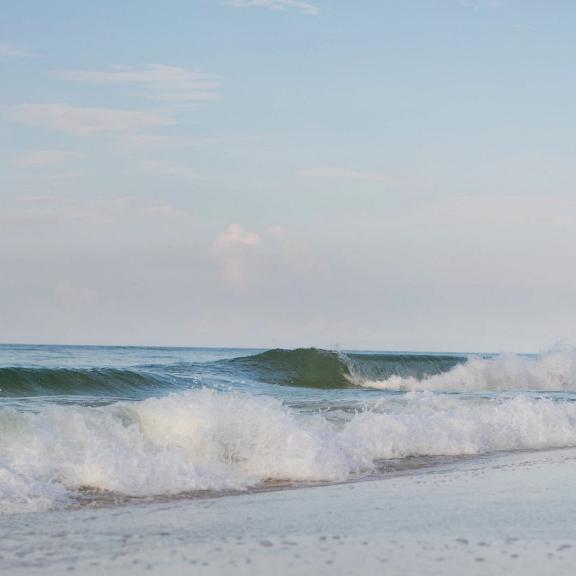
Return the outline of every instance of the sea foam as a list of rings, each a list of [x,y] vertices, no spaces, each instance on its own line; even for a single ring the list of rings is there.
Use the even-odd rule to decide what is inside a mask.
[[[171,495],[193,491],[245,489],[269,480],[296,481],[342,481],[358,473],[373,471],[383,459],[419,456],[479,454],[499,450],[530,449],[576,446],[576,403],[519,397],[505,399],[459,398],[425,392],[370,401],[362,411],[304,415],[272,398],[206,390],[197,390],[136,402],[120,402],[101,407],[47,405],[36,413],[0,409],[0,512],[45,510],[68,505],[85,489],[110,492],[128,496]]]
[[[576,352],[571,350],[549,352],[538,356],[524,356],[512,354],[503,354],[492,358],[472,357],[442,373],[434,374],[421,378],[411,376],[393,375],[380,379],[370,379],[354,373],[353,379],[354,383],[363,387],[391,390],[413,391],[421,390],[466,391],[527,390],[550,391],[576,390]]]

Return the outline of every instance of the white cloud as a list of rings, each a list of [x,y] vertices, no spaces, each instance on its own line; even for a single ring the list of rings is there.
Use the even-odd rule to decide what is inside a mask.
[[[226,231],[218,236],[214,243],[214,248],[217,252],[221,252],[227,250],[232,247],[239,246],[255,246],[261,244],[261,237],[256,233],[247,231],[239,224],[233,222]]]
[[[52,130],[78,136],[91,136],[108,133],[126,133],[152,127],[165,126],[174,123],[173,119],[164,114],[139,110],[106,108],[77,107],[62,103],[49,103],[47,104],[23,104],[12,107],[10,115],[11,119],[19,123],[43,127]]]
[[[40,56],[40,55],[36,53],[25,47],[15,45],[7,44],[0,44],[0,58],[32,58]]]
[[[316,257],[305,239],[292,237],[282,225],[267,226],[261,233],[248,230],[238,223],[234,223],[216,237],[211,246],[211,255],[218,268],[225,287],[235,292],[241,292],[245,295],[250,293],[255,294],[262,290],[292,282],[294,277],[305,278],[318,274],[325,268],[325,263]]]
[[[125,66],[114,66],[107,70],[102,71],[94,70],[69,70],[53,71],[54,75],[66,79],[96,84],[136,85],[142,88],[146,97],[155,100],[175,102],[187,102],[219,99],[222,95],[217,91],[220,85],[216,76],[199,70],[189,70],[184,68],[166,65],[149,65],[141,69]]]
[[[335,167],[325,167],[323,168],[304,169],[298,171],[297,175],[302,177],[325,178],[341,180],[370,181],[381,181],[388,180],[385,174],[379,172],[365,171],[360,171]]]
[[[26,167],[37,167],[52,166],[68,162],[66,161],[77,159],[83,157],[83,154],[75,151],[63,150],[32,150],[18,156],[14,159],[14,163],[19,166]]]
[[[319,13],[319,8],[316,6],[308,2],[300,0],[230,0],[226,3],[232,6],[243,8],[244,7],[258,7],[267,8],[273,10],[285,10],[292,9],[308,15],[315,15]]]
[[[255,266],[254,256],[257,255],[253,252],[262,244],[262,240],[259,234],[245,230],[240,224],[234,223],[228,227],[226,231],[217,236],[212,245],[212,255],[215,260],[221,267],[223,277],[226,284],[233,288],[240,288],[246,283],[250,275],[249,270]]]

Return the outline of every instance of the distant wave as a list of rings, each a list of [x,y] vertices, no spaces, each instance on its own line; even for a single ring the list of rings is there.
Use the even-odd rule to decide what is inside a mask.
[[[267,481],[340,481],[377,468],[379,460],[414,456],[467,455],[496,451],[576,446],[576,403],[521,397],[502,399],[467,399],[430,393],[411,393],[408,397],[388,396],[372,402],[359,412],[304,415],[269,397],[219,392],[203,389],[135,402],[120,402],[99,407],[49,405],[36,412],[21,412],[8,408],[0,409],[0,513],[51,509],[69,504],[87,489],[137,497],[186,493],[191,491],[243,489]]]
[[[83,369],[16,367],[2,367],[0,371],[0,397],[17,397],[78,394],[129,397],[135,394],[139,394],[144,390],[150,391],[166,389],[170,384],[170,380],[164,375],[125,369],[103,368],[91,368]]]

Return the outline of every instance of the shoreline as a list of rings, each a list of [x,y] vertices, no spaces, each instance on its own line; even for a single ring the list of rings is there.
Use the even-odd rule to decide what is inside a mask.
[[[211,490],[202,490],[171,495],[162,495],[141,497],[119,495],[115,493],[97,492],[88,491],[71,504],[54,510],[40,511],[40,513],[70,512],[132,506],[149,506],[159,504],[188,503],[200,500],[214,500],[296,490],[313,489],[378,481],[421,474],[441,473],[447,467],[499,456],[510,452],[495,452],[483,454],[452,456],[417,456],[394,459],[384,462],[373,471],[351,476],[347,479],[338,481],[319,480],[315,481],[266,481],[260,484],[243,489],[215,491]],[[9,515],[36,512],[15,512]]]
[[[206,575],[247,574],[271,569],[281,574],[324,574],[375,573],[385,570],[386,574],[493,574],[514,573],[571,575],[576,557],[576,493],[576,448],[532,452],[498,453],[457,463],[448,463],[413,474],[393,475],[382,479],[210,498],[66,511],[5,515],[0,525],[0,570],[13,574],[59,574],[80,570],[87,574],[152,573],[174,575],[191,571]]]

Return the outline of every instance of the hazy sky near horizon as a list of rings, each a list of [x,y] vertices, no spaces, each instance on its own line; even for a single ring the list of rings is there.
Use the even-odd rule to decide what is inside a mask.
[[[158,0],[80,2],[76,0],[6,2],[0,18],[0,342],[218,346],[308,346],[403,350],[540,351],[561,342],[576,345],[576,72],[576,4],[570,1],[510,0]]]

